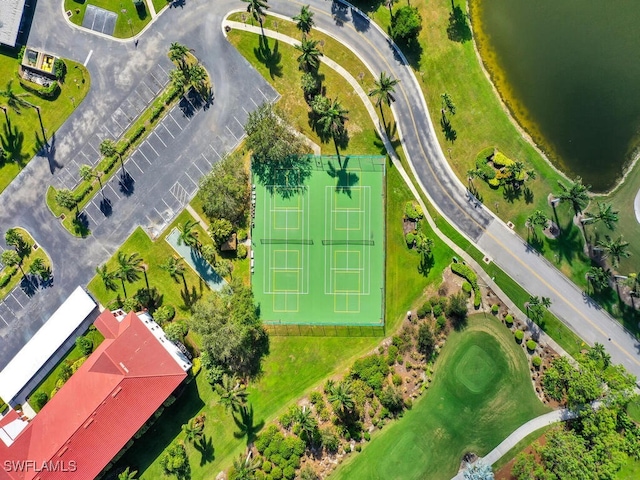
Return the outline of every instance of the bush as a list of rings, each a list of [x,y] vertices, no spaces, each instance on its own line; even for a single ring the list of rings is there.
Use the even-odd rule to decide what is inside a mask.
[[[533,356],[531,362],[532,360],[532,364],[535,368],[539,368],[542,364],[542,360],[541,357],[537,356]]]
[[[237,240],[240,242],[244,242],[246,239],[247,241],[248,235],[247,230],[241,228],[237,230]]]
[[[411,248],[412,247],[415,245],[417,236],[416,235],[415,233],[411,232],[410,232],[405,235],[405,240],[407,247]]]
[[[144,125],[140,125],[133,130],[128,138],[128,139],[131,145],[132,144],[141,137],[144,132],[145,132],[146,128]]]
[[[365,432],[363,436],[366,441],[370,441],[371,439],[371,437],[369,432]]]
[[[442,315],[438,317],[436,321],[437,329],[439,332],[443,330],[445,328],[446,324],[446,320],[445,316]]]
[[[48,395],[44,392],[37,392],[31,399],[35,408],[38,410],[42,409],[49,399]]]
[[[433,350],[435,346],[435,338],[431,329],[429,325],[424,323],[419,326],[418,335],[417,348],[420,353],[424,354],[427,360],[432,356]]]
[[[80,336],[76,338],[76,345],[80,351],[84,356],[89,355],[93,350],[93,345],[92,341],[88,338],[84,336]]]
[[[399,386],[402,385],[403,381],[402,377],[399,374],[395,373],[392,376],[392,382],[395,386]]]
[[[401,40],[408,43],[416,39],[422,27],[422,18],[417,8],[409,6],[400,7],[392,18],[391,24],[392,36],[396,41]]]
[[[0,288],[4,287],[8,284],[11,279],[12,276],[7,274],[0,277]]]
[[[49,100],[57,98],[61,90],[60,89],[59,82],[55,81],[51,82],[49,86],[45,87],[29,82],[24,81],[20,78],[19,82],[22,87],[27,91],[41,98]]]
[[[479,289],[476,289],[474,292],[474,308],[477,309],[480,307],[481,303],[481,293]]]
[[[333,428],[330,427],[323,429],[320,433],[322,445],[326,451],[330,453],[334,453],[338,451],[340,443],[340,440]]]
[[[323,403],[323,397],[321,393],[317,391],[312,391],[309,396],[310,402],[314,405],[316,405],[320,403]]]
[[[267,461],[264,461],[262,465],[262,470],[266,473],[270,473],[272,469],[272,465],[271,462]]]
[[[529,351],[535,351],[537,344],[534,340],[530,339],[526,342],[526,346]]]
[[[483,162],[483,164],[486,164],[488,160],[492,158],[494,154],[495,150],[495,147],[487,147],[478,152],[478,153],[476,157],[476,164],[477,166],[479,162]]]
[[[54,61],[54,74],[57,80],[64,82],[64,79],[66,75],[67,69],[65,62],[62,59],[58,58]]]
[[[153,316],[154,320],[161,326],[165,323],[172,320],[175,315],[175,308],[169,305],[164,305],[159,307],[154,311]]]
[[[356,444],[355,447],[355,451],[357,452],[361,452],[362,448],[361,444]]]
[[[499,305],[497,304],[493,304],[491,308],[491,312],[494,314],[497,314],[499,311]]]
[[[426,301],[427,302],[423,303],[421,307],[417,310],[417,314],[419,318],[425,318],[432,313],[432,306],[430,302]]]
[[[437,317],[441,315],[443,310],[442,306],[438,303],[436,304],[434,304],[432,310],[434,318],[435,317]]]
[[[472,286],[471,285],[468,281],[465,280],[462,285],[462,291],[469,296],[473,290]]]
[[[520,343],[521,343],[524,337],[524,332],[521,330],[517,330],[514,332],[514,336],[517,342]]]
[[[237,249],[236,253],[237,257],[241,259],[245,259],[246,258],[248,253],[247,248],[244,244],[239,244],[237,247]]]
[[[387,356],[387,364],[390,366],[394,364],[395,364],[398,354],[399,351],[397,346],[393,344],[389,346]]]
[[[424,216],[422,209],[418,203],[414,201],[407,201],[405,204],[405,215],[408,219],[415,220],[421,220]]]
[[[153,122],[158,119],[158,118],[162,113],[165,109],[164,105],[159,105],[152,108],[150,119],[150,122]]]
[[[389,371],[389,367],[386,362],[386,359],[381,355],[371,355],[366,357],[356,360],[350,371],[350,377],[353,379],[360,379],[378,394],[381,390]]]
[[[212,220],[209,229],[209,233],[215,243],[219,246],[226,242],[229,237],[233,231],[233,227],[232,223],[228,220],[223,218]]]
[[[493,158],[493,162],[495,166],[499,168],[502,167],[509,166],[514,164],[514,161],[507,157],[502,153],[502,152],[498,151],[494,154]]]
[[[283,474],[282,469],[278,466],[274,466],[272,469],[271,473],[271,477],[275,480],[279,480],[283,478]]]
[[[500,180],[496,178],[492,178],[487,181],[490,187],[494,188],[498,188],[500,185]]]

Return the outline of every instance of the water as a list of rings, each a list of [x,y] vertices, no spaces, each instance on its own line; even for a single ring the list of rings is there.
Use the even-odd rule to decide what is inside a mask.
[[[614,186],[640,144],[640,3],[636,0],[471,0],[473,25],[483,60],[503,98],[518,120],[556,165],[570,176],[580,175],[596,191],[604,191]]]

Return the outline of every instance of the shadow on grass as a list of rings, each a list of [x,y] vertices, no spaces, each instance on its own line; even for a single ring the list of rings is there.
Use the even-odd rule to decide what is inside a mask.
[[[234,437],[238,439],[246,437],[247,446],[254,442],[257,434],[264,426],[265,422],[262,420],[255,424],[253,406],[249,404],[241,406],[237,416],[234,412],[233,419],[239,431],[233,433]]]
[[[449,16],[449,22],[447,28],[447,35],[450,40],[462,43],[472,40],[472,32],[469,23],[467,14],[463,11],[461,7],[454,4],[452,0],[452,9]]]
[[[254,54],[257,60],[264,65],[269,70],[269,74],[272,80],[276,77],[282,77],[283,73],[282,63],[281,65],[282,56],[279,50],[279,44],[278,40],[274,40],[274,45],[273,50],[270,49],[268,38],[260,34],[259,39],[259,46],[254,49]]]
[[[557,225],[560,227],[560,232],[556,239],[548,239],[547,244],[548,242],[549,247],[555,254],[558,262],[566,260],[571,266],[575,260],[580,260],[580,255],[583,249],[583,238],[578,228],[573,223],[572,219],[569,219],[564,226]]]
[[[201,468],[207,463],[211,463],[215,458],[215,449],[213,445],[212,438],[204,435],[194,444],[194,448],[201,454],[200,463]]]
[[[3,125],[3,131],[0,135],[0,144],[2,148],[7,154],[10,160],[13,160],[21,166],[23,166],[25,162],[29,157],[28,153],[23,153],[22,150],[24,142],[24,133],[19,130],[17,126],[13,127],[10,120]]]

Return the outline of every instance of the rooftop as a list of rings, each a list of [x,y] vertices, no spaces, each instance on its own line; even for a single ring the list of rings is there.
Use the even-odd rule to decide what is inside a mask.
[[[0,43],[15,47],[25,4],[25,0],[0,0]]]

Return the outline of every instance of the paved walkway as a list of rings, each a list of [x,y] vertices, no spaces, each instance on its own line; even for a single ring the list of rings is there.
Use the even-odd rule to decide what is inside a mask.
[[[510,451],[520,441],[530,434],[546,426],[559,422],[577,418],[577,414],[567,409],[560,409],[548,413],[535,418],[524,424],[516,430],[488,454],[484,457],[480,458],[485,464],[492,465],[500,459],[504,455]],[[464,480],[464,470],[462,470],[451,480]]]

